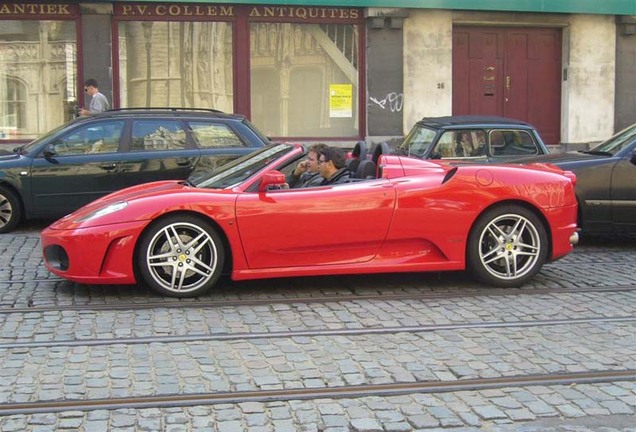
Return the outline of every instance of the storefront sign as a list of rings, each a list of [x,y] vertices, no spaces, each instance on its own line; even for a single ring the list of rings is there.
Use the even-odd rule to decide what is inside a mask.
[[[521,1],[489,0],[355,0],[337,0],[338,6],[342,8],[350,7],[355,8],[412,8],[435,9],[493,11],[535,12],[544,13],[579,13],[621,15],[636,15],[636,0],[525,0]],[[311,9],[322,9],[321,5],[333,5],[337,1],[331,0],[238,0],[239,3],[248,3],[270,5],[286,5],[281,8],[296,7]],[[228,0],[173,0],[173,3],[215,4],[227,1]],[[145,2],[152,3],[153,0],[117,0],[123,3],[136,3]]]
[[[0,19],[7,18],[32,18],[36,17],[57,18],[68,18],[78,14],[79,10],[77,5],[54,3],[56,4],[36,3],[21,3],[0,3]]]
[[[123,17],[150,17],[155,18],[178,17],[234,17],[234,6],[228,5],[202,5],[166,4],[114,4],[114,14]]]
[[[330,117],[335,118],[349,118],[353,116],[353,99],[352,84],[330,84]]]
[[[254,6],[250,8],[250,18],[278,18],[287,20],[291,19],[298,20],[356,20],[361,17],[361,13],[359,9],[345,8],[315,7],[274,6]]]
[[[322,21],[342,23],[352,23],[362,20],[362,13],[360,9],[353,8],[325,7],[267,6],[254,6],[202,4],[163,4],[133,3],[127,4],[115,3],[114,8],[114,14],[122,19],[147,18],[160,20],[169,19],[223,18],[228,19],[238,15],[239,10],[247,11],[247,15],[251,21],[266,21],[303,22]]]

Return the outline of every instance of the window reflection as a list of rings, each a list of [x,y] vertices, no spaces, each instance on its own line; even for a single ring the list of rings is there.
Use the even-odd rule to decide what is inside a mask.
[[[358,29],[356,25],[333,24],[328,25],[277,23],[253,23],[250,28],[251,99],[252,121],[269,136],[282,137],[286,136],[305,137],[354,136],[358,134],[358,49]]]
[[[230,24],[218,22],[120,22],[118,27],[119,31],[119,47],[120,103],[122,107],[185,107],[217,109],[226,112],[233,112],[233,79],[232,28]]]
[[[77,104],[77,64],[76,29],[74,21],[0,20],[0,138],[13,139],[33,139],[73,118]]]

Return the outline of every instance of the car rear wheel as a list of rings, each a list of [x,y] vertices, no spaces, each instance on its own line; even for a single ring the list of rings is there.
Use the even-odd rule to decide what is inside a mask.
[[[478,279],[490,285],[504,287],[520,286],[536,275],[547,259],[548,247],[548,238],[544,225],[532,211],[520,206],[508,205],[494,208],[486,212],[480,217],[470,233],[468,242],[467,265],[470,272]]]
[[[178,215],[165,218],[156,223],[144,233],[140,242],[138,251],[139,269],[142,276],[147,285],[161,294],[173,297],[192,297],[200,295],[212,288],[218,279],[223,269],[225,257],[225,253],[221,239],[209,222],[195,216],[185,215]]]
[[[0,186],[0,233],[4,233],[9,232],[15,228],[21,219],[21,210],[20,203],[16,195],[9,189],[3,186]]]

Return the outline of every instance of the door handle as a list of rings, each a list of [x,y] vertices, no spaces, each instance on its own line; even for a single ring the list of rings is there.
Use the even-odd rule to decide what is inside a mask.
[[[105,164],[98,166],[102,169],[107,171],[111,171],[115,169],[117,166],[117,164],[113,163],[107,163],[109,164]]]
[[[183,166],[181,167],[190,166],[191,164],[191,160],[189,159],[177,159],[176,163],[177,163],[178,166]]]

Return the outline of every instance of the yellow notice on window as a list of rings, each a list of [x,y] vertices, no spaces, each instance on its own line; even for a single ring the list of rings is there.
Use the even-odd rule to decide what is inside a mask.
[[[352,95],[353,93],[351,84],[330,84],[330,117],[335,118],[349,118],[353,116],[353,104]]]

